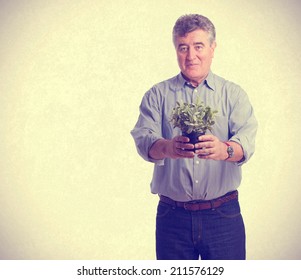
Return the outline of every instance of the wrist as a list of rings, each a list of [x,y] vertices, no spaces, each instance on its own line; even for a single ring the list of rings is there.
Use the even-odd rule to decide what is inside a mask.
[[[166,156],[166,143],[164,143],[168,140],[163,139],[159,139],[153,143],[153,144],[149,151],[149,157],[156,160],[161,160],[165,158]]]
[[[161,139],[161,153],[163,158],[168,158],[169,156],[170,147],[171,141],[167,139]]]
[[[227,157],[224,159],[225,161],[234,157],[234,150],[232,146],[231,147],[230,143],[226,142],[222,142],[224,143],[226,147],[226,151]]]

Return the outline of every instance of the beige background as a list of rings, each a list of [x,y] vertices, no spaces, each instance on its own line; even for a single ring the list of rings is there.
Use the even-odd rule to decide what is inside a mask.
[[[281,1],[197,0],[184,1],[134,0],[125,1],[85,0],[80,1],[0,0],[0,255],[1,259],[155,259],[154,236],[157,197],[150,194],[149,187],[153,165],[143,161],[137,154],[130,133],[138,116],[138,107],[144,92],[154,84],[178,73],[176,58],[171,39],[171,30],[176,19],[184,13],[200,13],[209,17],[216,25],[218,45],[213,64],[214,72],[241,85],[249,94],[259,122],[256,153],[250,162],[243,167],[243,180],[240,190],[240,199],[246,224],[248,259],[301,259],[300,236],[301,232],[300,149],[301,68],[299,15],[301,6],[300,1],[286,0]]]

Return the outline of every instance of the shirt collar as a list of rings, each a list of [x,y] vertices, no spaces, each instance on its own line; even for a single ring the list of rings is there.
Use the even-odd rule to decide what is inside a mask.
[[[215,91],[215,86],[213,74],[211,70],[210,70],[207,76],[203,82],[201,83],[204,84],[212,90]],[[185,78],[184,77],[182,73],[179,73],[178,76],[177,89],[182,88],[186,85],[189,84]]]

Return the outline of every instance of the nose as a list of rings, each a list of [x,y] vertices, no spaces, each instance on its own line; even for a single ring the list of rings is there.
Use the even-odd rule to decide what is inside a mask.
[[[195,59],[196,56],[196,52],[194,48],[189,48],[187,54],[187,60],[191,61]]]

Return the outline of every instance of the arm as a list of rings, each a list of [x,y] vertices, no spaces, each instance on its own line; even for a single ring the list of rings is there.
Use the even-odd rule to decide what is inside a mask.
[[[131,132],[131,134],[135,142],[137,150],[139,154],[144,160],[160,164],[164,164],[163,163],[160,158],[151,158],[149,154],[150,147],[152,147],[158,140],[162,139],[161,126],[161,118],[160,107],[158,103],[158,99],[153,89],[150,89],[144,96],[141,102],[140,107],[140,112],[138,120],[134,128]]]
[[[166,158],[178,159],[176,158],[190,158],[194,157],[194,153],[191,151],[185,151],[185,149],[193,149],[195,145],[188,144],[189,140],[187,137],[177,136],[172,139],[164,139],[162,132],[162,108],[158,91],[154,88],[146,93],[142,100],[140,107],[140,113],[139,118],[134,128],[131,132],[135,142],[138,153],[146,160],[160,165],[164,164],[163,160]]]
[[[212,135],[205,135],[200,137],[201,143],[196,144],[197,153],[199,157],[204,159],[225,160],[231,162],[235,162],[240,165],[248,161],[254,152],[255,146],[255,139],[257,128],[257,122],[254,115],[253,109],[245,92],[240,87],[236,86],[233,88],[229,89],[228,99],[227,99],[229,111],[227,112],[228,118],[228,131],[227,135],[220,134],[219,137]],[[228,158],[227,147],[224,141],[231,145],[234,151],[234,155],[232,158]],[[213,132],[214,134],[214,127]]]
[[[155,160],[161,160],[167,158],[177,159],[180,158],[193,158],[194,156],[194,152],[192,151],[187,151],[187,149],[194,149],[194,145],[192,144],[187,144],[188,141],[189,143],[189,138],[181,136],[177,136],[170,140],[164,139],[160,139],[155,142],[152,146],[149,151],[149,157]]]
[[[232,147],[234,152],[234,156],[231,158],[228,157],[227,149],[228,147],[225,143],[219,140],[216,136],[212,135],[204,135],[199,138],[199,140],[203,142],[201,142],[195,145],[196,150],[196,154],[197,154],[199,158],[206,159],[221,160],[225,160],[231,162],[239,162],[243,159],[244,155],[243,149],[242,149],[241,145],[235,142],[231,141],[227,141],[228,144]]]

